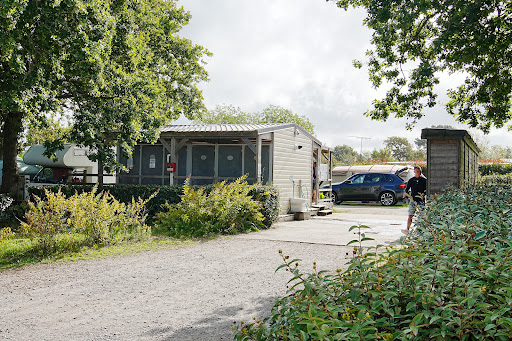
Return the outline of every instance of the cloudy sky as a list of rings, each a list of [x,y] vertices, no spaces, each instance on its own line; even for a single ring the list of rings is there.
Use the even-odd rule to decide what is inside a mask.
[[[406,121],[392,118],[385,122],[373,121],[362,114],[371,107],[372,100],[382,96],[384,90],[374,90],[368,80],[367,71],[353,68],[352,59],[365,60],[365,51],[369,49],[371,32],[361,25],[365,14],[362,10],[343,11],[330,2],[323,0],[261,0],[255,1],[233,0],[179,0],[181,5],[192,14],[191,23],[182,30],[182,35],[207,48],[214,56],[207,58],[210,81],[200,85],[208,109],[220,104],[231,104],[249,112],[258,111],[272,104],[285,107],[296,113],[305,115],[314,123],[318,138],[329,145],[348,144],[359,150],[360,140],[352,136],[370,137],[364,143],[363,148],[368,151],[382,147],[383,140],[390,136],[405,136],[412,141],[420,135],[421,128],[437,124],[447,124],[462,128],[468,128],[459,124],[447,113],[442,105],[432,109],[413,131],[406,131],[405,126]],[[489,143],[512,146],[512,134],[502,129],[492,131],[488,137]],[[460,81],[460,77],[444,76],[438,90],[444,93]],[[447,102],[446,96],[440,96],[441,101]]]

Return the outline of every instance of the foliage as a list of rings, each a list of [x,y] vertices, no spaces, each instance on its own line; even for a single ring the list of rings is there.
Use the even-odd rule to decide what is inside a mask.
[[[25,216],[27,222],[22,222],[21,233],[26,236],[36,240],[39,248],[43,255],[47,255],[57,252],[59,248],[73,250],[82,246],[103,245],[113,244],[121,240],[140,239],[149,235],[150,229],[145,223],[144,205],[152,198],[132,200],[130,204],[124,204],[115,199],[107,192],[97,193],[96,187],[90,192],[77,193],[67,198],[60,190],[54,193],[46,188],[44,200],[36,196],[34,201],[29,202],[29,208]],[[75,245],[76,240],[73,235],[81,236],[80,244]]]
[[[278,189],[276,187],[257,184],[251,186],[251,188],[247,194],[252,197],[252,199],[261,203],[260,211],[264,218],[263,223],[266,228],[270,228],[273,223],[277,221],[279,215],[280,207],[280,198]]]
[[[384,149],[390,151],[394,159],[401,161],[424,159],[426,158],[426,154],[419,150],[414,150],[411,144],[407,138],[403,137],[396,136],[392,136],[387,138],[384,142]]]
[[[25,146],[29,146],[38,144],[53,143],[60,141],[63,142],[68,142],[68,139],[70,131],[70,127],[62,124],[62,121],[66,121],[68,119],[63,115],[58,115],[54,114],[44,120],[40,121],[30,122],[25,137]]]
[[[6,227],[4,228],[0,228],[0,241],[4,240],[11,239],[14,235],[11,229],[12,228]]]
[[[384,140],[385,149],[389,150],[394,158],[399,161],[404,161],[408,160],[413,151],[412,145],[410,143],[407,138],[403,137],[393,136]]]
[[[108,185],[98,186],[98,192],[107,191],[114,198],[122,203],[129,204],[134,197],[146,200],[153,195],[155,196],[146,204],[147,222],[152,223],[155,215],[162,210],[162,206],[166,203],[171,204],[176,204],[180,202],[183,189],[182,185],[165,186],[153,185]],[[255,200],[260,201],[262,205],[261,212],[265,216],[264,224],[268,227],[277,220],[279,212],[279,194],[277,188],[270,186],[254,185],[249,193]],[[91,185],[65,185],[58,187],[51,187],[46,189],[54,192],[61,191],[67,198],[78,192],[79,193],[92,191],[96,186]],[[29,187],[29,196],[45,197],[45,188],[37,186],[35,187]],[[209,193],[213,189],[212,185],[203,186],[205,193]],[[201,186],[190,186],[194,189],[198,190]],[[16,215],[22,218],[24,211],[23,211]]]
[[[479,183],[486,184],[494,184],[492,185],[507,184],[512,185],[512,173],[504,175],[500,174],[495,174],[480,176],[479,179]]]
[[[260,211],[262,205],[248,194],[254,188],[246,183],[246,177],[242,177],[231,183],[223,182],[214,184],[212,190],[207,194],[203,188],[196,190],[189,186],[189,178],[185,182],[183,195],[181,197],[181,202],[175,205],[166,204],[167,212],[157,213],[155,227],[158,231],[164,231],[175,237],[206,237],[221,234],[233,234],[266,227],[263,223],[265,218]]]
[[[432,197],[430,203],[419,214],[414,233],[402,239],[403,247],[384,250],[379,247],[365,251],[360,243],[368,239],[364,232],[366,226],[353,226],[359,229],[356,247],[345,271],[327,272],[316,269],[310,274],[300,271],[297,261],[284,256],[284,264],[278,268],[287,268],[291,273],[288,295],[275,302],[270,318],[239,326],[235,340],[475,340],[507,340],[512,337],[510,312],[512,301],[511,275],[512,259],[512,185],[485,185],[460,189],[453,189]]]
[[[425,139],[415,138],[414,143],[416,146],[417,150],[422,151],[426,156],[427,150],[427,140]]]
[[[342,165],[350,165],[357,161],[360,157],[360,154],[355,150],[351,147],[347,145],[338,145],[334,148],[333,153],[333,157],[336,162],[341,164]]]
[[[506,164],[494,162],[495,163],[480,163],[479,166],[479,175],[504,174],[511,174],[512,172],[512,165],[510,164]]]
[[[119,168],[112,146],[118,146],[128,154],[137,141],[153,141],[161,125],[184,114],[189,117],[203,109],[202,95],[196,84],[208,78],[202,58],[210,52],[177,35],[183,26],[187,25],[191,17],[175,0],[111,1],[102,0],[26,1],[16,0],[3,3],[0,7],[0,83],[0,114],[3,123],[4,165],[2,188],[4,192],[14,192],[15,187],[17,143],[27,124],[45,124],[50,113],[71,112],[72,124],[69,139],[77,144],[92,147],[91,159],[103,161],[107,170]],[[60,147],[62,140],[45,141],[50,154]]]
[[[393,154],[391,150],[384,148],[383,148],[379,150],[374,150],[371,155],[371,158],[375,160],[375,159],[380,160],[385,160],[385,162],[394,161]]]
[[[6,220],[6,212],[13,202],[13,199],[10,197],[4,194],[0,194],[0,221],[2,221]]]
[[[437,101],[437,94],[434,88],[439,82],[439,77],[442,72],[459,73],[465,76],[464,83],[457,88],[448,91],[450,100],[446,107],[448,112],[456,116],[458,120],[487,131],[493,126],[502,127],[512,116],[510,96],[512,92],[512,61],[509,56],[512,39],[510,34],[512,5],[509,1],[483,0],[479,2],[425,1],[336,0],[338,6],[346,10],[351,6],[363,8],[368,12],[363,24],[372,30],[372,50],[367,52],[370,79],[376,88],[388,81],[391,85],[384,98],[373,102],[373,109],[367,113],[371,118],[385,120],[390,114],[411,119],[413,124],[424,115],[424,109],[433,107]],[[362,67],[362,62],[355,62],[355,67]]]
[[[269,123],[296,123],[308,132],[313,135],[315,134],[313,123],[304,115],[295,114],[290,110],[279,106],[271,105],[260,112],[249,113],[245,112],[240,108],[232,105],[218,105],[215,109],[209,110],[205,113],[200,114],[196,119],[196,123],[213,124],[246,124]]]

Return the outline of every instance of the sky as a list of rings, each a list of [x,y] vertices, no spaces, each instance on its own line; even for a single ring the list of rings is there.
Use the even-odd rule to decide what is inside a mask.
[[[360,137],[370,138],[363,140],[363,152],[382,148],[384,140],[390,136],[400,136],[408,138],[411,142],[420,137],[422,128],[440,124],[451,125],[463,130],[470,127],[460,124],[447,113],[442,103],[447,103],[446,90],[455,86],[461,81],[462,76],[444,74],[438,87],[441,104],[427,111],[425,116],[412,131],[405,130],[406,120],[391,118],[387,122],[374,121],[363,115],[371,106],[372,100],[384,96],[384,90],[372,88],[367,71],[352,67],[352,60],[365,61],[365,53],[370,47],[371,31],[362,25],[365,11],[352,9],[347,12],[324,0],[178,0],[179,4],[192,14],[191,22],[181,31],[181,35],[208,49],[214,55],[205,59],[210,81],[198,85],[203,92],[205,105],[211,110],[218,105],[234,105],[247,112],[259,111],[271,105],[279,105],[309,118],[315,126],[316,135],[321,141],[331,147],[346,144],[360,151]],[[505,129],[493,129],[486,139],[492,144],[512,146],[512,133]],[[175,123],[187,123],[187,119],[180,119]]]

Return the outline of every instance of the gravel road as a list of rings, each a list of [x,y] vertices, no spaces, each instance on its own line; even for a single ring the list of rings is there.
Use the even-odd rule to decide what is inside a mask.
[[[273,272],[282,263],[278,249],[295,258],[301,258],[304,269],[311,270],[313,261],[317,262],[319,268],[333,270],[344,266],[350,247],[337,245],[252,238],[251,233],[183,246],[116,257],[58,264],[40,264],[0,273],[0,340],[177,340],[181,341],[214,340],[231,340],[233,336],[232,328],[236,322],[267,315],[276,298],[284,294],[290,275],[286,271]],[[339,233],[347,233],[347,228],[339,224]],[[359,213],[348,213],[344,215],[354,219]],[[272,231],[279,232],[285,222]],[[344,214],[335,214],[338,218]]]

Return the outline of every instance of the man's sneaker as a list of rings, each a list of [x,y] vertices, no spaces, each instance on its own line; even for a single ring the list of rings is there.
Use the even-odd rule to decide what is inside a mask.
[[[401,232],[406,235],[410,234],[409,233],[409,230],[405,229],[402,229]]]

